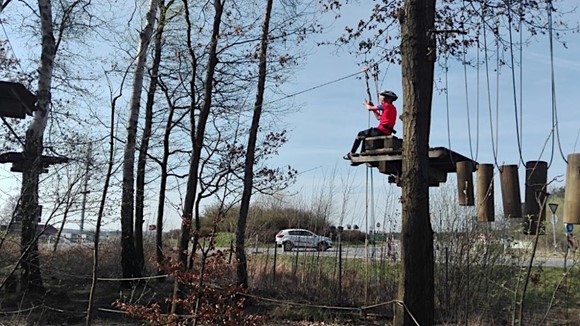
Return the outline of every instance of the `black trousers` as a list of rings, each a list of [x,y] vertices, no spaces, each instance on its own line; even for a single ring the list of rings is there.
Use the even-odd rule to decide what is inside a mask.
[[[370,137],[381,136],[386,135],[385,133],[378,129],[374,127],[367,129],[359,132],[353,144],[351,151],[351,153],[356,153],[357,150],[361,143],[362,141],[362,145],[361,152],[365,152],[365,145],[363,141],[365,138]]]

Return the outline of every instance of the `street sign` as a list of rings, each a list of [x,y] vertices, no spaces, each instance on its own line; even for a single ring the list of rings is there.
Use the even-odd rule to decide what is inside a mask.
[[[553,225],[557,225],[556,224],[558,220],[557,216],[554,214],[553,213],[551,222]]]
[[[572,233],[573,231],[573,226],[575,225],[571,224],[566,224],[566,232],[568,233]]]
[[[548,205],[553,215],[554,214],[555,214],[558,207],[558,204],[554,203],[548,203]]]

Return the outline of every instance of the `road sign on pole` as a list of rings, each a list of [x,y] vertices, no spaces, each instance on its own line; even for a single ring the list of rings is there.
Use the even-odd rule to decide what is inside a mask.
[[[548,205],[553,215],[554,214],[555,214],[558,207],[558,204],[554,203],[548,203]]]
[[[556,234],[556,229],[557,217],[555,213],[553,213],[551,222],[553,226],[552,228],[553,230],[553,242],[554,248],[556,251],[557,247]]]

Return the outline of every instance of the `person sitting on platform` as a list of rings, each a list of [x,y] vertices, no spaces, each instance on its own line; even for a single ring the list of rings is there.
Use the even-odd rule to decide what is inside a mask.
[[[362,141],[361,153],[365,152],[365,145],[363,141],[366,137],[371,137],[389,135],[397,132],[393,129],[396,122],[397,110],[393,103],[398,97],[394,92],[387,90],[380,92],[379,100],[382,103],[376,106],[371,102],[364,100],[363,104],[368,110],[372,112],[377,120],[379,120],[379,125],[359,132],[354,142],[350,152],[347,153],[343,158],[346,160],[350,160],[354,156],[358,155],[356,152]]]

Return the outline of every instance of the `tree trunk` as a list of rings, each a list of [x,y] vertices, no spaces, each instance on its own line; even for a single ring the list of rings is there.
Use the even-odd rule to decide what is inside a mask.
[[[102,194],[98,212],[95,230],[93,256],[92,279],[87,310],[86,322],[85,325],[89,326],[91,325],[94,312],[94,301],[97,283],[97,276],[99,257],[99,249],[100,233],[106,202],[111,177],[113,172],[115,141],[115,119],[116,101],[123,95],[120,94],[114,98],[111,104],[110,121],[109,148],[107,170],[104,182]],[[123,76],[123,85],[125,80]],[[121,84],[121,91],[123,88]]]
[[[150,0],[149,10],[147,14],[146,24],[140,35],[140,41],[135,65],[132,94],[127,125],[127,136],[124,151],[121,214],[121,257],[122,273],[124,278],[140,277],[141,273],[139,267],[136,254],[134,238],[133,221],[134,185],[134,165],[136,145],[136,136],[139,114],[143,82],[143,78],[147,55],[147,51],[153,31],[158,4],[158,0]]]
[[[401,16],[401,42],[402,78],[404,101],[403,119],[404,129],[402,173],[402,236],[401,241],[402,259],[398,298],[405,305],[399,307],[395,319],[395,325],[416,325],[415,319],[419,325],[434,325],[434,280],[433,235],[429,212],[429,189],[428,184],[429,164],[428,157],[434,66],[436,55],[434,35],[435,0],[407,0],[404,6],[404,12]]]
[[[187,184],[187,190],[184,201],[181,228],[181,236],[179,242],[179,247],[178,260],[184,269],[188,267],[188,245],[190,241],[191,233],[191,226],[193,219],[193,208],[197,192],[199,168],[202,148],[204,143],[205,129],[212,103],[212,95],[213,91],[215,70],[218,63],[217,50],[219,39],[221,20],[225,0],[214,0],[213,3],[215,11],[212,28],[212,32],[208,54],[208,59],[206,75],[204,83],[203,104],[200,110],[198,120],[196,125],[195,112],[196,108],[195,91],[195,82],[197,67],[197,58],[193,50],[192,37],[192,26],[190,20],[187,0],[183,0],[187,25],[187,43],[191,59],[192,71],[192,76],[190,82],[190,94],[191,98],[190,108],[191,139],[193,151],[190,163]],[[176,278],[173,291],[173,300],[171,310],[172,313],[176,312],[179,287]],[[196,231],[199,231],[200,225],[199,216],[195,215]],[[193,256],[196,246],[197,236],[199,232],[196,232],[192,252]]]
[[[256,143],[262,109],[265,85],[266,80],[267,56],[270,17],[274,0],[267,0],[265,14],[262,29],[259,63],[259,75],[254,112],[249,137],[245,161],[244,184],[239,216],[236,231],[236,257],[238,262],[237,267],[237,280],[238,284],[244,287],[248,288],[247,261],[245,251],[245,241],[246,225],[253,185],[253,170],[254,164]]]
[[[44,290],[42,280],[38,255],[38,245],[36,237],[37,219],[40,215],[40,209],[38,203],[39,176],[43,168],[42,164],[43,138],[49,115],[51,102],[51,89],[54,59],[56,51],[55,37],[53,32],[51,0],[38,0],[41,22],[42,46],[39,73],[37,100],[37,110],[34,114],[33,120],[26,133],[24,153],[26,160],[23,172],[20,215],[22,219],[21,242],[21,249],[23,257],[22,264],[21,287],[23,291],[40,292]]]
[[[190,164],[187,186],[187,191],[185,196],[183,213],[182,217],[181,234],[179,245],[179,261],[183,266],[187,266],[188,248],[191,232],[191,224],[193,220],[193,207],[195,202],[201,153],[204,142],[205,130],[212,103],[213,81],[216,67],[218,62],[217,53],[217,47],[219,40],[220,29],[224,0],[214,0],[213,4],[215,10],[212,31],[211,42],[209,48],[207,70],[204,83],[203,104],[199,113],[197,125],[195,119],[195,101],[193,97],[190,108],[191,130],[192,134],[193,152]],[[195,76],[193,76],[190,84],[192,97],[196,89],[194,88]],[[200,228],[199,216],[195,216],[196,230]],[[192,59],[193,70],[195,73],[196,65],[196,60],[192,52]],[[188,47],[192,51],[191,37],[188,35]],[[191,26],[188,26],[188,33],[190,33]]]
[[[166,193],[166,189],[168,174],[167,164],[169,159],[170,142],[169,140],[172,128],[173,121],[173,117],[175,109],[173,105],[170,105],[163,142],[163,155],[160,168],[161,170],[157,213],[156,230],[156,259],[158,267],[158,275],[164,274],[163,267],[165,259],[163,251],[163,224],[164,212]]]
[[[135,209],[135,234],[136,260],[140,271],[142,272],[145,265],[143,242],[144,204],[145,171],[146,167],[149,142],[151,137],[153,120],[153,109],[155,102],[155,95],[157,87],[159,67],[161,60],[162,39],[163,35],[166,18],[165,0],[158,0],[160,13],[159,23],[155,35],[155,39],[154,56],[151,69],[149,86],[147,94],[145,113],[145,121],[142,139],[138,158]]]

